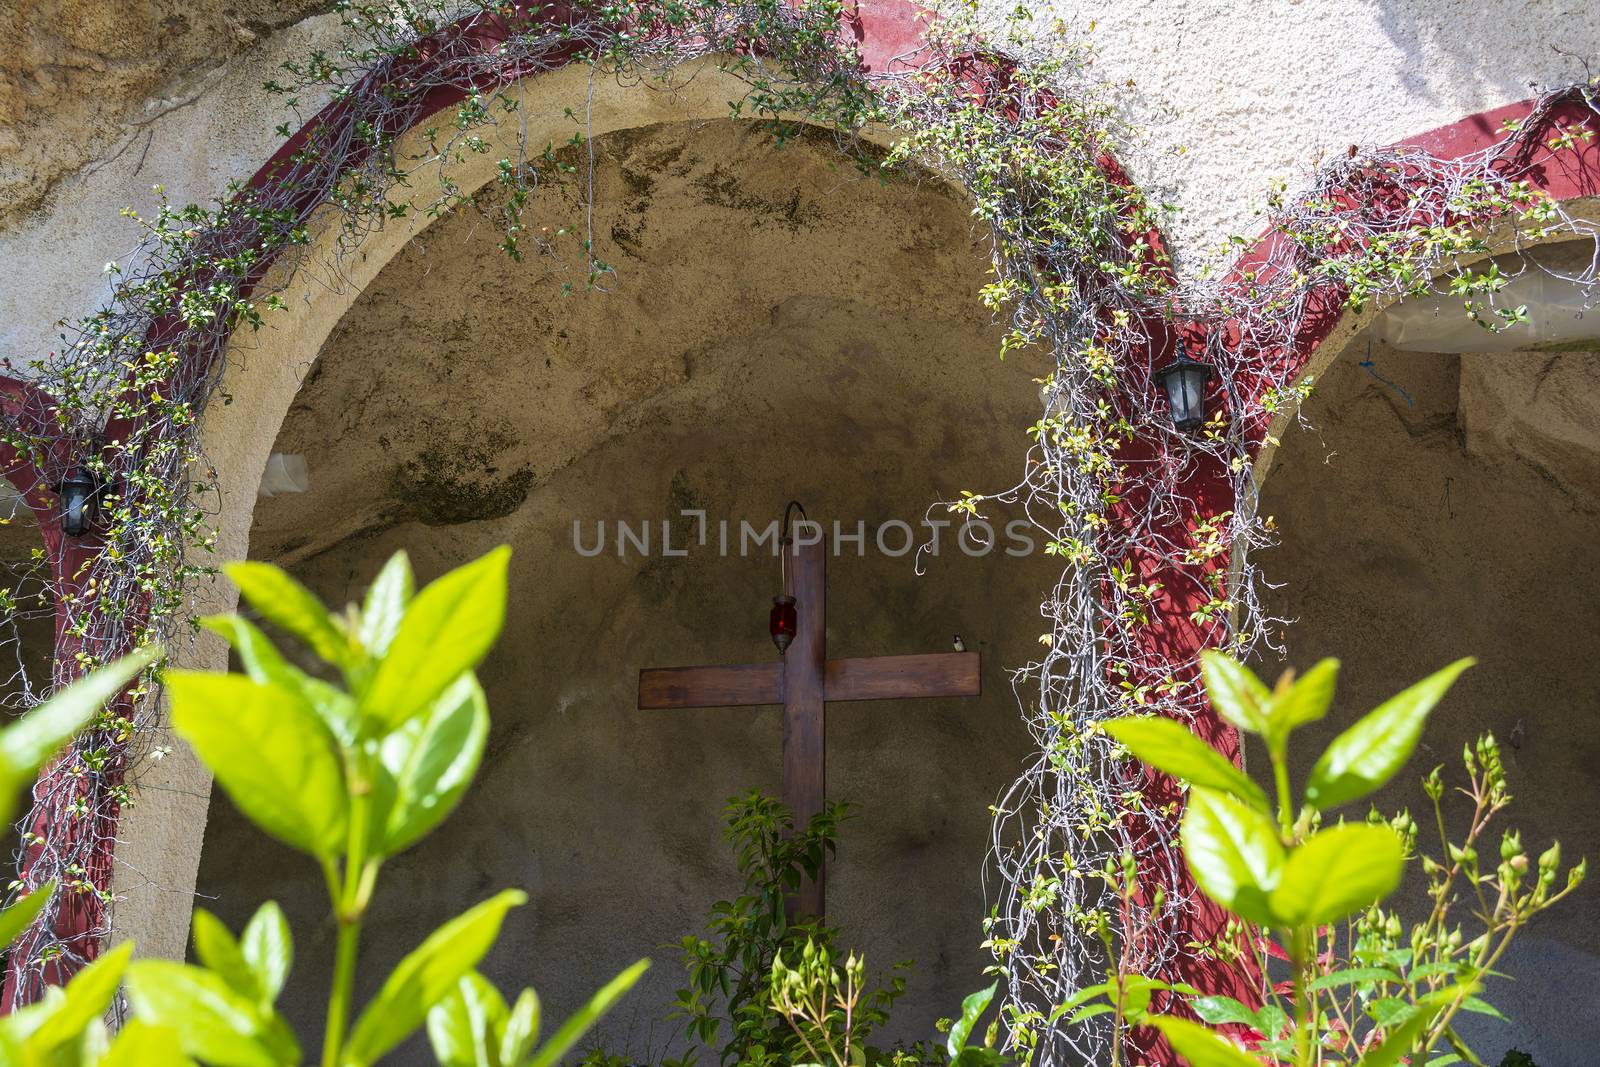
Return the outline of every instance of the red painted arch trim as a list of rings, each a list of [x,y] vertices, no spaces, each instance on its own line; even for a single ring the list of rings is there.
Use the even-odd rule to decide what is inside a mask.
[[[1528,99],[1479,112],[1394,143],[1391,147],[1420,149],[1441,160],[1462,159],[1490,149],[1505,139],[1507,122],[1533,123],[1539,130],[1532,154],[1523,158],[1506,157],[1500,170],[1509,176],[1522,179],[1557,202],[1600,197],[1600,117],[1573,91],[1545,102]],[[1263,388],[1273,381],[1287,380],[1298,374],[1343,318],[1345,291],[1333,286],[1314,296],[1313,305],[1290,344],[1277,353],[1276,363],[1257,385]],[[1228,280],[1237,280],[1243,272],[1268,261],[1280,237],[1268,231],[1234,261]],[[1548,132],[1575,122],[1597,133],[1593,142],[1552,149],[1545,139]]]

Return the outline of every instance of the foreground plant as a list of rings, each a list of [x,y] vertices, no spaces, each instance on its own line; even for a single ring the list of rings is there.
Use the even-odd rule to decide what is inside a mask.
[[[725,808],[726,836],[744,880],[744,890],[736,899],[714,903],[705,938],[689,934],[679,943],[689,984],[678,991],[673,1013],[684,1020],[685,1035],[692,1043],[717,1051],[721,1065],[790,1065],[818,1058],[778,1000],[783,990],[799,990],[780,981],[785,956],[798,965],[810,958],[809,978],[819,979],[821,965],[831,974],[837,929],[813,917],[790,918],[786,905],[805,877],[813,877],[836,848],[838,823],[849,815],[846,806],[829,803],[802,828],[796,828],[792,814],[779,800],[754,791],[732,799]],[[904,991],[904,978],[897,972],[884,987],[866,988],[857,969],[848,1010],[842,1017],[830,1013],[825,1026],[838,1030],[842,1043],[876,1063],[883,1055],[867,1043],[872,1032],[885,1024],[895,1001]],[[693,1050],[683,1060],[667,1062],[674,1067],[687,1067],[698,1060]]]
[[[1274,804],[1266,792],[1179,723],[1155,716],[1108,721],[1103,728],[1134,755],[1189,784],[1181,836],[1189,869],[1202,891],[1238,917],[1273,934],[1257,943],[1289,977],[1268,987],[1259,1006],[1224,997],[1197,997],[1189,1005],[1211,1025],[1245,1026],[1253,1034],[1248,1052],[1213,1029],[1174,1015],[1155,1015],[1110,989],[1131,1022],[1155,1027],[1194,1067],[1322,1067],[1465,1062],[1482,1067],[1453,1024],[1463,1010],[1499,1014],[1478,996],[1515,936],[1533,917],[1573,892],[1584,878],[1584,862],[1562,873],[1559,843],[1531,861],[1514,830],[1502,833],[1496,861],[1479,859],[1489,822],[1510,803],[1498,749],[1490,735],[1467,747],[1463,755],[1473,813],[1461,841],[1452,843],[1444,821],[1441,767],[1424,779],[1441,850],[1437,857],[1416,853],[1417,824],[1406,812],[1386,821],[1375,812],[1356,823],[1335,822],[1335,810],[1367,797],[1393,778],[1411,757],[1430,713],[1471,660],[1457,661],[1379,706],[1332,740],[1298,792],[1292,788],[1288,754],[1293,731],[1326,715],[1334,694],[1338,661],[1324,660],[1298,679],[1288,671],[1271,691],[1244,666],[1222,654],[1207,653],[1202,670],[1211,704],[1225,721],[1265,742],[1273,775]],[[1409,925],[1380,902],[1397,888],[1408,860],[1421,863],[1431,906],[1424,920]],[[1465,896],[1476,928],[1467,933],[1452,912]]]
[[[267,833],[313,857],[322,870],[339,932],[321,1056],[322,1067],[367,1067],[427,1023],[430,1040],[443,1067],[552,1067],[649,966],[643,959],[622,973],[541,1046],[538,997],[524,989],[512,1008],[474,968],[496,941],[503,917],[526,898],[514,889],[495,895],[442,926],[403,959],[353,1021],[353,987],[361,930],[384,860],[418,842],[454,809],[478,768],[489,726],[487,704],[473,670],[497,638],[504,618],[508,549],[500,548],[415,592],[405,554],[391,557],[360,606],[330,615],[308,590],[275,566],[242,562],[227,570],[260,616],[297,638],[340,675],[342,686],[318,679],[293,666],[254,624],[238,615],[212,616],[201,623],[229,640],[246,673],[166,672],[174,729],[191,745],[241,812]],[[84,970],[65,989],[0,1021],[0,1062],[10,1065],[91,1065],[293,1067],[305,1061],[295,1035],[275,1006],[293,963],[292,933],[276,903],[264,904],[237,938],[216,916],[197,908],[194,926],[196,965],[158,959],[129,963],[132,944],[124,944]],[[0,737],[0,778],[14,784],[43,761],[153,657],[148,651],[83,681]],[[135,1018],[111,1044],[100,1021],[124,976]],[[0,933],[15,934],[36,913],[48,886],[0,915]]]

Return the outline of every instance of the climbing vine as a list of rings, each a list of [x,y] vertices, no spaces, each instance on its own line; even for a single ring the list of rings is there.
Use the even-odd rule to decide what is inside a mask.
[[[475,206],[453,175],[461,160],[493,152],[492,128],[523,123],[518,80],[575,63],[649,91],[666,91],[683,64],[710,57],[746,84],[733,114],[763,118],[778,143],[801,121],[827,126],[862,167],[879,165],[855,149],[869,127],[896,131],[886,167],[916,160],[964,185],[991,239],[993,277],[979,296],[1006,324],[1000,355],[1042,359],[1042,415],[1022,443],[1024,474],[1011,489],[950,504],[970,517],[997,503],[1024,508],[1064,567],[1043,605],[1042,655],[1015,673],[1016,692],[1039,753],[995,805],[987,934],[1005,989],[1009,1043],[1044,1063],[1094,1059],[1121,1036],[1102,1018],[1072,1024],[1055,1008],[1110,969],[1178,976],[1213,963],[1249,967],[1250,940],[1202,921],[1171,832],[1184,798],[1169,781],[1149,776],[1094,725],[1134,711],[1173,715],[1222,740],[1203,712],[1194,662],[1200,648],[1222,646],[1242,655],[1274,649],[1277,631],[1253,557],[1276,533],[1254,506],[1255,458],[1308,393],[1301,373],[1317,323],[1444,285],[1491,329],[1519,317],[1496,298],[1515,266],[1474,267],[1485,255],[1563,236],[1599,241],[1600,234],[1535,188],[1535,172],[1586,148],[1600,117],[1592,81],[1550,93],[1495,143],[1464,158],[1439,159],[1417,148],[1357,152],[1319,166],[1303,192],[1273,191],[1265,241],[1222,277],[1181,281],[1160,233],[1161,216],[1115,163],[1126,136],[1116,95],[1093,73],[1091,52],[1072,28],[1018,13],[996,25],[963,8],[929,24],[925,50],[885,70],[865,71],[850,32],[857,14],[833,0],[790,6],[777,0],[577,0],[564,4],[342,1],[340,45],[291,62],[265,89],[285,99],[284,148],[263,171],[210,206],[167,204],[137,219],[145,236],[136,253],[108,267],[114,290],[105,308],[67,333],[64,350],[34,364],[3,410],[11,476],[37,511],[55,508],[53,488],[81,466],[101,489],[102,518],[93,537],[66,540],[53,534],[3,603],[11,629],[53,615],[59,636],[52,679],[13,686],[25,708],[63,680],[145,643],[187,638],[196,583],[211,571],[217,480],[199,445],[199,425],[224,384],[231,338],[286,310],[281,287],[326,227],[337,227],[338,262],[375,229]],[[66,887],[13,954],[9,983],[23,1002],[94,955],[109,929],[110,856],[118,816],[143,763],[162,754],[156,693],[141,690],[108,712],[37,785],[13,890],[56,878]],[[603,289],[610,270],[587,232],[549,234],[526,214],[537,182],[585,178],[557,145],[517,137],[515,154],[495,161],[501,246],[509,256],[581,254],[584,284]],[[1195,433],[1174,429],[1153,376],[1182,346],[1214,367],[1209,420]],[[572,147],[586,145],[585,100],[572,101]],[[1137,867],[1140,893],[1119,893],[1125,856]]]

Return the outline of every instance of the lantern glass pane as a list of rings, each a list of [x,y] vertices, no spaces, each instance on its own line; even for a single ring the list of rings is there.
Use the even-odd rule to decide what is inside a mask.
[[[1182,407],[1182,417],[1185,421],[1202,419],[1202,399],[1205,374],[1200,368],[1186,369],[1177,376],[1183,384],[1184,400]]]

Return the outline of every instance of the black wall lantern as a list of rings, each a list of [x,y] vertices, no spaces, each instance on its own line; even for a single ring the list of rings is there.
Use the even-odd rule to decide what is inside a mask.
[[[1205,387],[1215,370],[1211,365],[1189,358],[1180,346],[1179,353],[1172,363],[1155,374],[1165,393],[1174,427],[1182,432],[1202,427],[1205,420]]]
[[[79,537],[87,533],[98,509],[98,488],[95,482],[80,464],[57,487],[60,503],[61,526],[64,533],[70,536]]]

